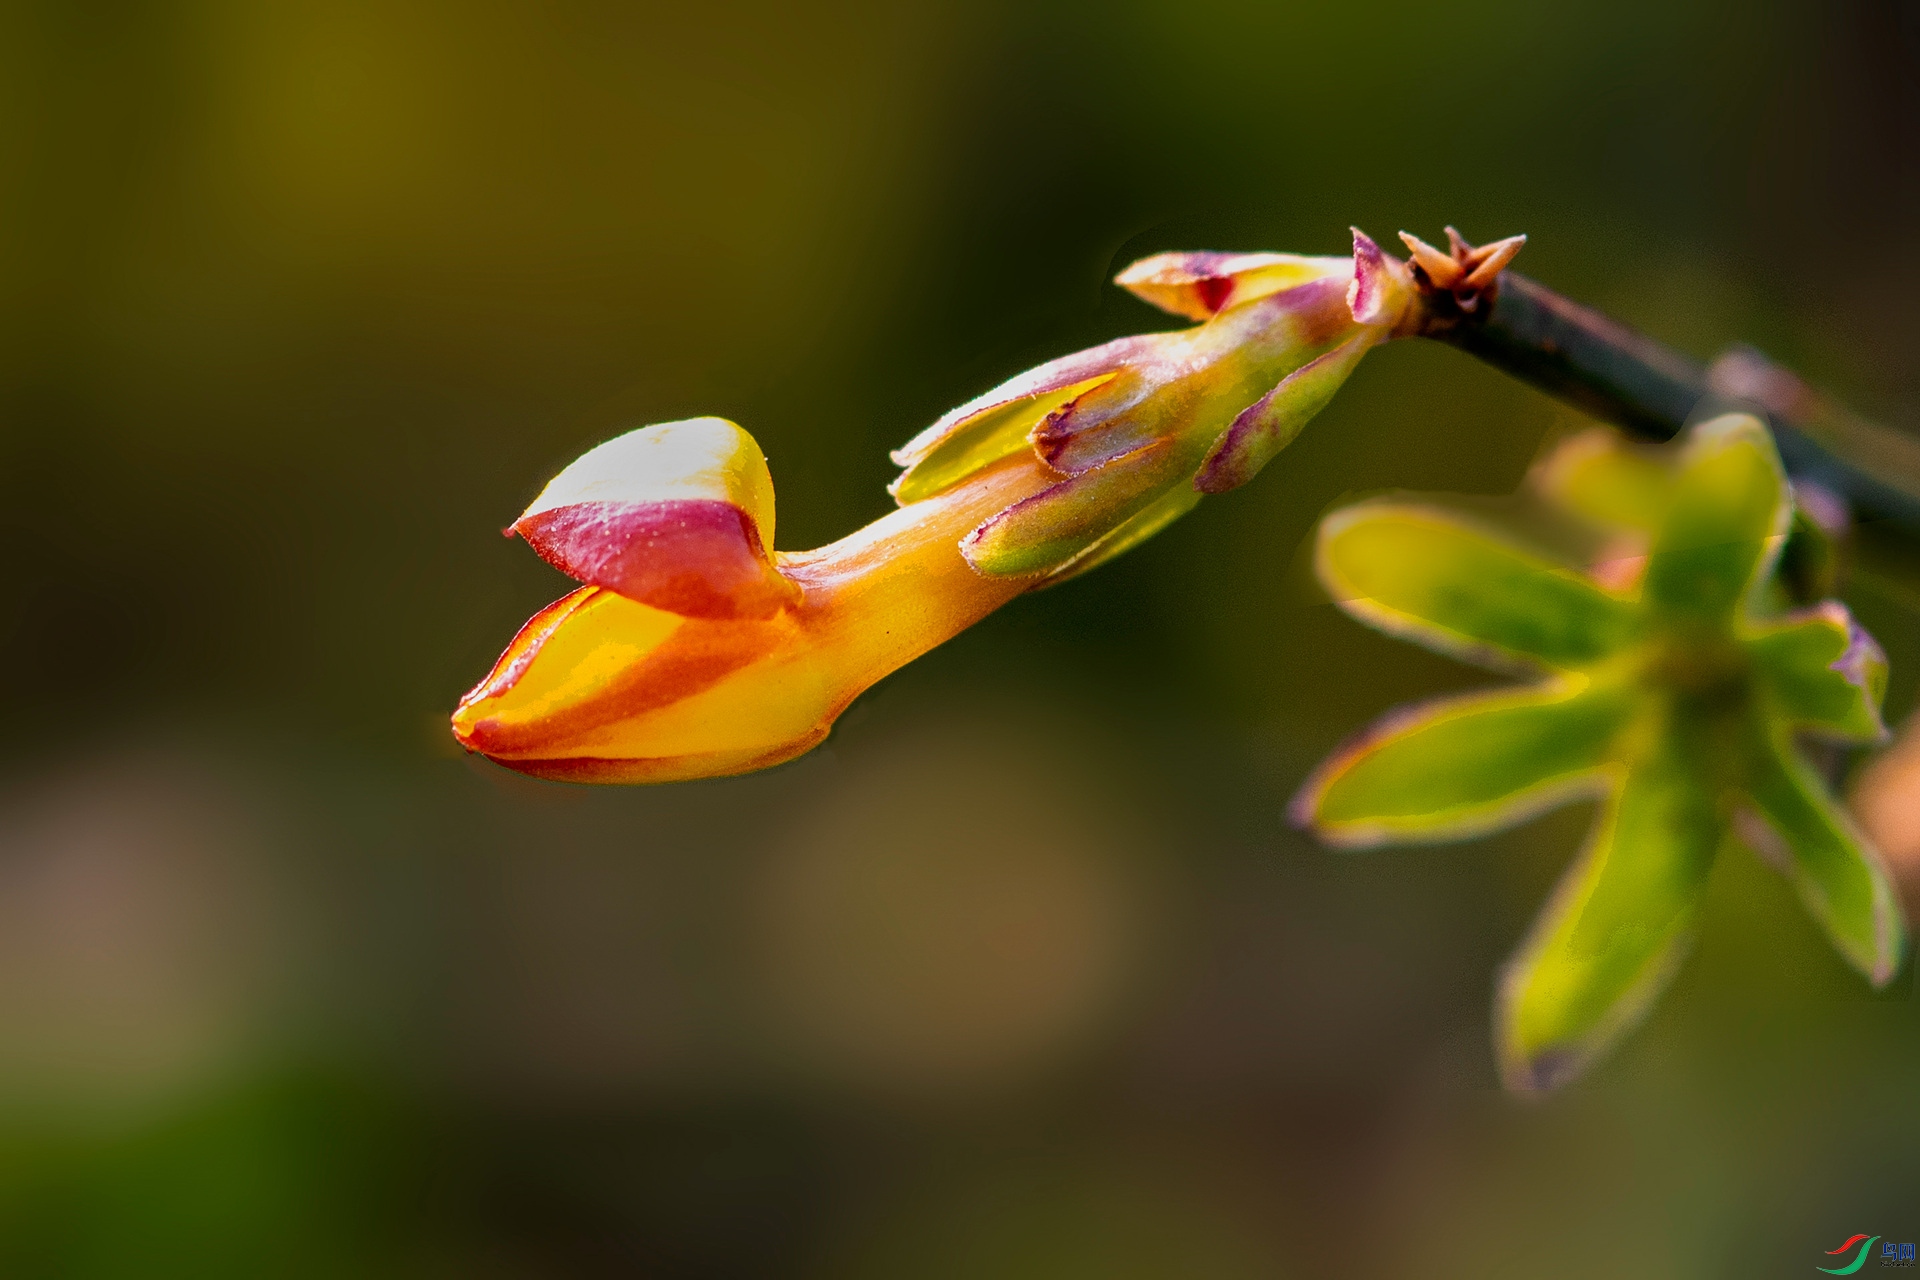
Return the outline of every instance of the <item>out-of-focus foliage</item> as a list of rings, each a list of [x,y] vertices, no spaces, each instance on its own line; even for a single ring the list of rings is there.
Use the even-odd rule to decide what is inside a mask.
[[[1794,742],[1799,733],[1859,744],[1882,740],[1886,657],[1837,600],[1786,613],[1775,569],[1793,521],[1793,498],[1764,423],[1732,414],[1695,426],[1659,461],[1593,435],[1574,440],[1544,462],[1542,488],[1564,508],[1600,522],[1615,534],[1599,576],[1589,576],[1419,501],[1391,498],[1338,509],[1321,523],[1316,564],[1323,583],[1347,612],[1373,627],[1485,666],[1544,675],[1529,686],[1450,699],[1397,712],[1325,763],[1295,801],[1296,818],[1336,845],[1445,840],[1497,830],[1577,797],[1603,798],[1594,833],[1502,980],[1495,1032],[1508,1085],[1527,1092],[1564,1084],[1638,1017],[1670,979],[1687,946],[1715,854],[1736,827],[1789,877],[1838,950],[1878,987],[1891,979],[1904,954],[1904,921],[1884,867]]]

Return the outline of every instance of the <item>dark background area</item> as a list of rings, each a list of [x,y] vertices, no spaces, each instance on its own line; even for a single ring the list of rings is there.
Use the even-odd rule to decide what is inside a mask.
[[[1038,360],[1166,321],[1105,282],[1127,260],[1169,247],[1345,252],[1347,229],[1532,236],[1518,268],[1702,356],[1744,338],[1893,422],[1917,405],[1920,10],[1897,3],[1249,4],[614,5],[610,3],[12,3],[0,10],[0,670],[0,1271],[9,1276],[1694,1277],[1803,1275],[1848,1234],[1920,1237],[1920,1040],[1910,975],[1873,997],[1825,945],[1783,881],[1742,853],[1721,859],[1695,955],[1644,1028],[1587,1079],[1542,1105],[1500,1093],[1487,1041],[1492,977],[1581,840],[1586,806],[1465,845],[1336,855],[1289,831],[1283,805],[1316,759],[1384,708],[1485,678],[1357,626],[1319,601],[1301,566],[1312,522],[1342,495],[1391,487],[1503,494],[1571,413],[1442,347],[1388,346],[1272,468],[1107,569],[1014,605],[874,689],[810,757],[760,776],[647,790],[540,785],[457,754],[444,718],[525,617],[568,585],[500,530],[560,465],[620,428],[711,412],[740,421],[771,457],[784,550],[824,543],[888,509],[886,451],[952,405]],[[1898,598],[1860,588],[1851,601],[1894,659],[1893,710],[1912,705],[1920,637]]]

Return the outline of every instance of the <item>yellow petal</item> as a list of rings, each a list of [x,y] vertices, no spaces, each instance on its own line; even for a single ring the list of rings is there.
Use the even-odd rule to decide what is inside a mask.
[[[1115,277],[1115,283],[1164,311],[1202,321],[1232,306],[1329,276],[1346,276],[1351,270],[1351,262],[1345,258],[1268,253],[1169,252],[1136,261]]]

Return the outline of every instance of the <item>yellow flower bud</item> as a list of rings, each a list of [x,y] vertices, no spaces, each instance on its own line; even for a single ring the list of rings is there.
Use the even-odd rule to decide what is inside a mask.
[[[1201,254],[1164,254],[1131,266],[1118,280],[1156,306],[1202,321],[1194,328],[1122,339],[1036,368],[948,414],[894,455],[905,470],[892,487],[900,509],[839,541],[807,553],[774,552],[774,496],[765,461],[750,435],[715,417],[641,428],[593,449],[555,478],[513,526],[543,558],[586,585],[534,616],[452,717],[461,744],[523,773],[582,782],[656,782],[747,772],[794,757],[820,741],[850,702],[873,683],[1025,591],[1080,573],[1142,541],[1210,494],[1243,484],[1324,405],[1367,349],[1395,333],[1414,296],[1406,269],[1357,232],[1355,258]]]

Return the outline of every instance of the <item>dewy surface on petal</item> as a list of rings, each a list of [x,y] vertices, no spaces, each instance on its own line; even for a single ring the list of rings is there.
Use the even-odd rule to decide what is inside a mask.
[[[1821,924],[1841,954],[1877,986],[1887,982],[1899,965],[1905,942],[1901,912],[1879,855],[1826,793],[1823,784],[1790,743],[1786,734],[1777,730],[1756,746],[1748,786],[1751,804],[1779,845],[1766,850],[1791,878],[1811,914]]]
[[[1635,635],[1633,609],[1583,577],[1437,509],[1399,500],[1378,500],[1340,509],[1321,522],[1315,561],[1320,580],[1342,608],[1368,624],[1462,658],[1501,668],[1530,664],[1565,670],[1591,665],[1615,651]]]
[[[1620,688],[1589,686],[1583,678],[1574,677],[1538,687],[1481,694],[1421,705],[1380,722],[1321,766],[1294,800],[1293,818],[1333,844],[1354,847],[1397,841],[1457,840],[1505,827],[1603,785],[1602,768],[1632,705]]]
[[[1755,418],[1730,414],[1695,427],[1681,455],[1672,502],[1651,547],[1642,599],[1668,613],[1705,619],[1727,618],[1771,569],[1788,530],[1791,508],[1785,478],[1767,428]]]
[[[635,601],[687,617],[765,617],[795,597],[794,588],[776,573],[771,557],[774,522],[773,488],[764,457],[748,432],[720,418],[704,418],[640,428],[590,450],[554,478],[512,527],[548,562],[579,581],[609,589]]]
[[[1853,741],[1873,742],[1886,736],[1880,708],[1887,680],[1887,659],[1877,642],[1856,623],[1848,609],[1837,601],[1827,601],[1808,610],[1756,626],[1743,640],[1758,670],[1771,716],[1794,727]]]
[[[1585,850],[1561,882],[1525,944],[1503,974],[1496,1011],[1496,1041],[1503,1074],[1510,1088],[1525,1092],[1550,1090],[1574,1075],[1642,1014],[1678,966],[1724,826],[1710,795],[1689,766],[1686,745],[1669,740],[1631,765],[1606,805]]]
[[[1168,252],[1136,261],[1117,275],[1114,282],[1162,311],[1202,321],[1229,307],[1323,277],[1349,277],[1353,267],[1349,258],[1267,253]]]

